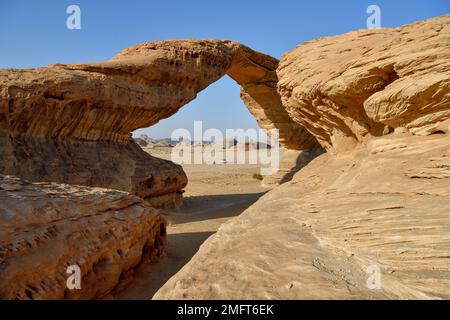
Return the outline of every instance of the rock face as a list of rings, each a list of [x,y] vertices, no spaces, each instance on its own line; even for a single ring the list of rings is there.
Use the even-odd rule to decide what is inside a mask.
[[[163,199],[177,202],[188,180],[180,167],[170,162],[149,157],[133,142],[130,132],[139,128],[147,127],[173,114],[210,84],[227,73],[241,85],[243,100],[264,129],[280,128],[280,140],[288,148],[303,150],[318,146],[317,140],[300,125],[290,119],[276,90],[278,60],[233,42],[217,40],[174,40],[170,41],[145,43],[124,50],[109,61],[98,63],[59,65],[27,70],[0,70],[0,116],[1,152],[10,160],[0,164],[1,174],[12,174],[34,181],[49,181],[119,189],[152,198],[156,204]],[[28,168],[19,168],[11,163],[29,163]],[[51,163],[43,165],[41,159],[52,159]],[[103,165],[111,159],[111,164]]]
[[[148,142],[145,140],[141,138],[134,138],[134,140],[138,145],[142,147],[146,147],[148,146]]]
[[[165,284],[153,298],[160,299],[365,299],[386,298],[407,299],[450,298],[450,215],[450,140],[448,134],[419,137],[405,135],[374,138],[368,146],[360,146],[337,157],[327,153],[316,158],[294,176],[293,180],[273,189],[243,213],[221,226],[218,232],[207,240],[190,262]],[[370,275],[365,271],[373,265],[381,270],[381,289],[370,290],[366,285]]]
[[[291,118],[301,124],[314,135],[323,147],[330,151],[336,152],[353,148],[357,143],[392,131],[396,128],[404,127],[413,134],[425,135],[440,131],[448,132],[450,123],[450,14],[437,18],[415,23],[396,29],[360,30],[333,37],[326,37],[304,43],[282,57],[278,71],[279,80],[278,87],[285,107]]]
[[[450,116],[450,15],[394,29],[362,30],[335,37],[326,37],[303,44],[284,56],[278,69],[278,90],[289,115],[313,134],[328,152],[316,158],[298,172],[291,181],[270,191],[242,214],[223,225],[216,234],[209,238],[186,266],[160,289],[155,299],[234,299],[365,298],[424,298],[429,299],[450,298],[450,148],[449,122]],[[370,289],[366,282],[374,279],[366,271],[380,270],[380,289]]]
[[[166,240],[165,221],[157,211],[153,209],[140,198],[120,191],[57,184],[33,183],[9,176],[0,176],[0,299],[93,299],[103,297],[113,290],[119,283],[131,277],[135,268],[142,262],[156,260],[161,254]],[[81,272],[81,290],[69,290],[65,284],[69,276],[66,272],[69,265],[79,265]]]

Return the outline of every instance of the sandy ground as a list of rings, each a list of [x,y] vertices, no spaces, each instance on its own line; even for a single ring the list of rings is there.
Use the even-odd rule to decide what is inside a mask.
[[[168,221],[168,242],[163,259],[156,263],[145,266],[138,272],[126,289],[115,295],[115,299],[150,299],[165,282],[185,265],[198,250],[201,245],[207,238],[215,233],[221,224],[233,217],[238,215],[252,204],[269,189],[261,186],[260,181],[253,178],[253,173],[259,173],[260,165],[217,164],[215,165],[198,164],[194,165],[183,165],[189,181],[184,194],[184,203],[182,207],[176,210],[163,210],[165,216]],[[170,148],[145,149],[152,155],[166,159],[170,159]]]

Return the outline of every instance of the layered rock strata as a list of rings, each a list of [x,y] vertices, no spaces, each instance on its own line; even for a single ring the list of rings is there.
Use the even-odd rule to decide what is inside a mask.
[[[156,299],[450,299],[450,215],[450,135],[439,135],[416,137],[407,135],[374,138],[368,146],[360,146],[337,157],[327,153],[319,156],[296,174],[292,180],[270,191],[238,217],[231,219],[203,244],[195,256],[156,293]],[[379,287],[373,277],[375,270],[380,270]]]
[[[448,132],[450,123],[450,14],[437,18],[418,22],[395,29],[382,29],[360,30],[337,36],[321,38],[304,43],[282,57],[277,73],[279,77],[278,90],[288,113],[292,119],[301,124],[314,135],[323,147],[332,152],[352,149],[358,143],[374,137],[384,135],[397,129],[406,130],[416,135],[427,135],[436,132]]]
[[[148,261],[155,261],[161,256],[166,240],[166,224],[162,216],[139,197],[113,190],[59,184],[33,183],[14,177],[0,175],[0,299],[97,299],[106,296],[120,284],[130,279],[135,269],[142,263]],[[81,289],[68,288],[67,283],[73,271],[67,272],[70,265],[80,267]]]

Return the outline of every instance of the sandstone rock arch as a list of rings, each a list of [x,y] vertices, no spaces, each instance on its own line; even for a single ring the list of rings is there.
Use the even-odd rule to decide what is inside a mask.
[[[132,141],[130,131],[150,126],[174,114],[184,105],[195,98],[197,93],[226,74],[235,80],[241,87],[241,97],[262,128],[268,130],[275,128],[280,129],[280,142],[287,148],[297,150],[308,150],[320,147],[315,138],[301,125],[293,121],[284,108],[277,90],[277,74],[278,60],[235,42],[223,40],[172,40],[159,42],[148,42],[125,49],[107,62],[75,64],[57,64],[42,68],[23,70],[0,70],[0,127],[2,146],[8,159],[0,162],[0,171],[34,181],[51,181],[113,188],[132,192],[145,197],[160,198],[164,202],[176,201],[187,182],[186,177],[180,166],[144,154]]]

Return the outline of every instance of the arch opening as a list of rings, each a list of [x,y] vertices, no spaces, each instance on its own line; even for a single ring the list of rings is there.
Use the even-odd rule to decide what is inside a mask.
[[[11,174],[34,181],[50,181],[118,189],[134,193],[142,197],[159,199],[155,204],[169,200],[176,202],[187,182],[186,176],[180,166],[148,155],[132,142],[131,132],[139,128],[148,127],[174,114],[182,107],[196,98],[198,93],[225,75],[229,75],[240,87],[240,96],[260,127],[266,130],[279,129],[280,143],[289,149],[304,151],[320,147],[313,136],[289,117],[277,92],[277,60],[237,43],[223,40],[172,40],[145,43],[123,50],[109,61],[96,63],[53,65],[43,68],[20,70],[0,70],[1,79],[7,79],[6,83],[0,82],[2,93],[0,101],[0,131],[3,135],[1,140],[8,155],[0,165],[2,173]],[[13,163],[26,161],[27,166],[14,166]],[[33,154],[33,160],[27,159],[26,154]],[[165,181],[176,181],[169,185]],[[150,185],[144,181],[153,181]]]

